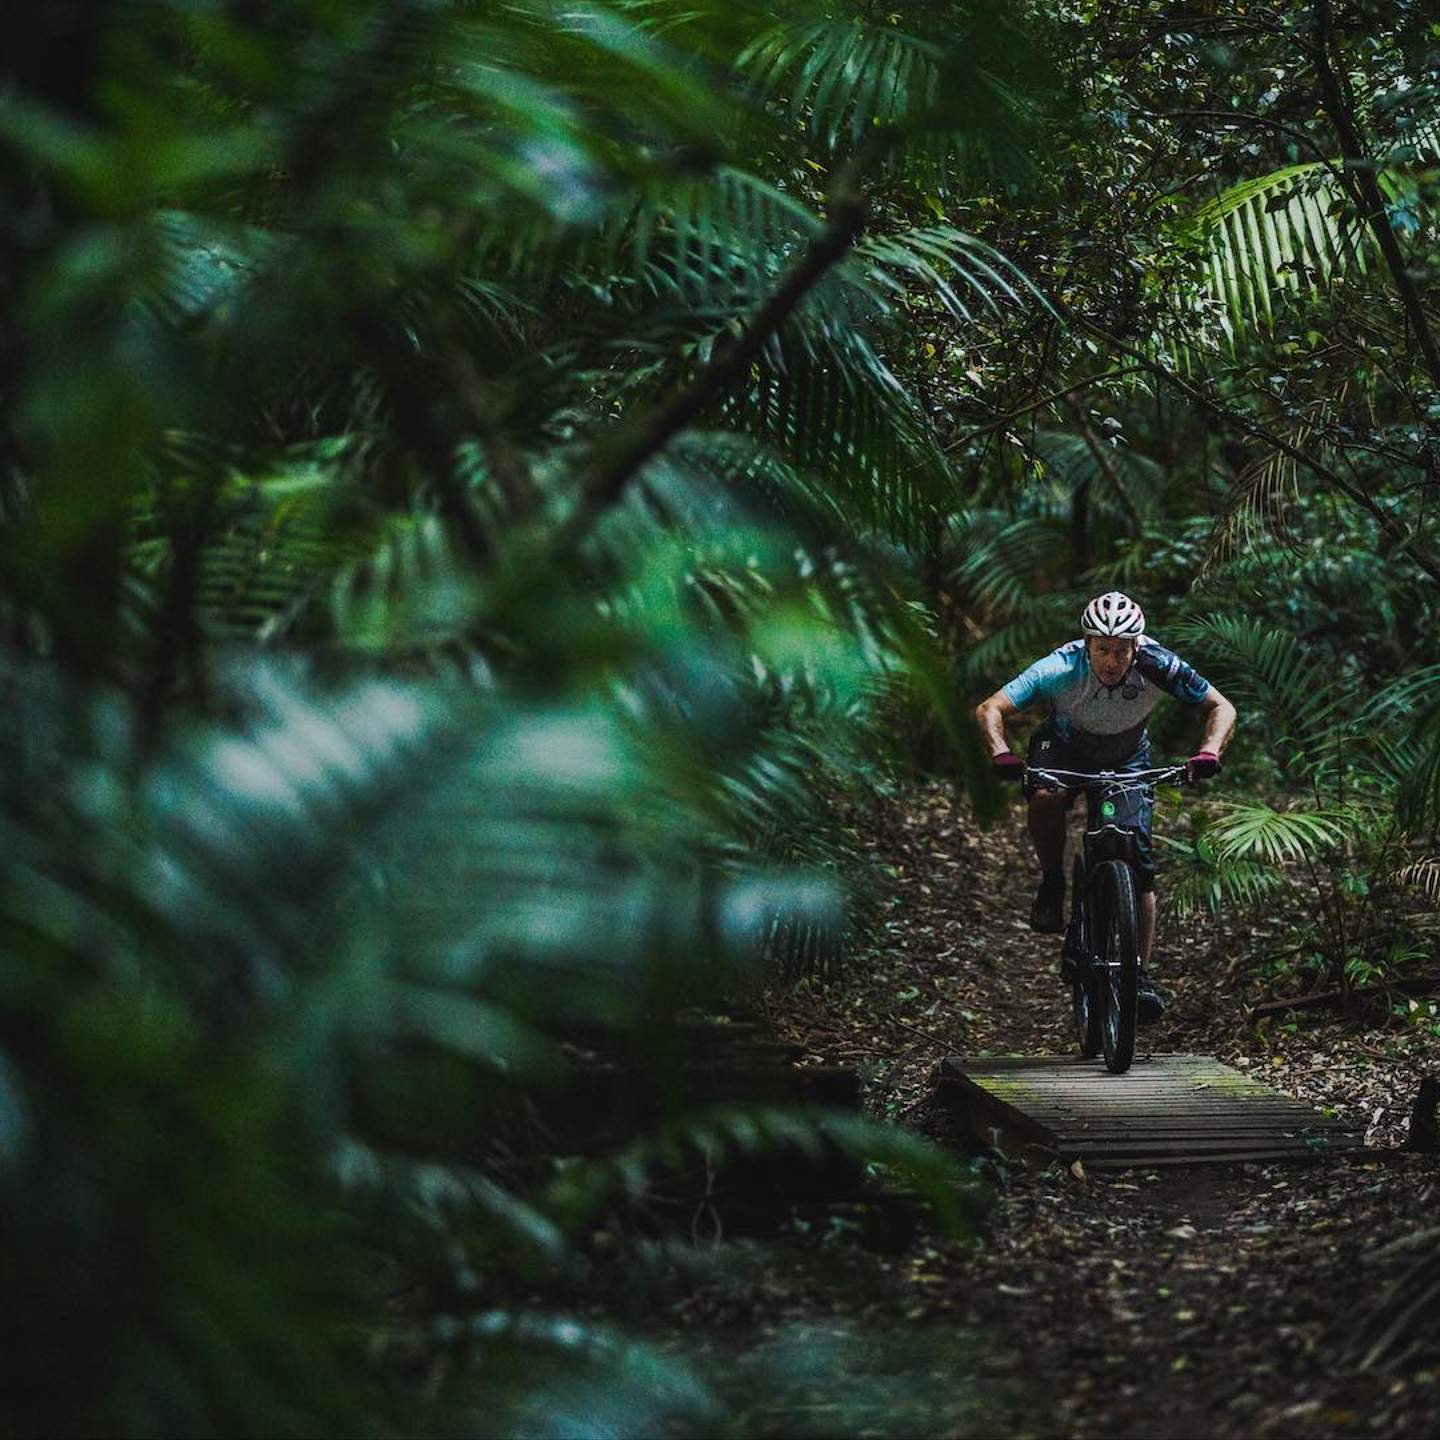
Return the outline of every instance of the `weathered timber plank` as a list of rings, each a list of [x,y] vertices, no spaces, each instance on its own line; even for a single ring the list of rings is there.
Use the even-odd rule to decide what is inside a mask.
[[[1184,1155],[1127,1156],[1118,1158],[1099,1156],[1085,1157],[1082,1162],[1088,1171],[1177,1168],[1182,1166],[1234,1164],[1286,1161],[1292,1163],[1304,1160],[1322,1161],[1333,1157],[1325,1153],[1313,1154],[1284,1150],[1254,1149],[1198,1156]]]
[[[1161,1136],[1144,1135],[1110,1139],[1065,1136],[1059,1138],[1059,1145],[1068,1151],[1104,1150],[1108,1153],[1117,1154],[1146,1149],[1162,1152],[1172,1148],[1201,1150],[1213,1148],[1231,1148],[1243,1145],[1261,1145],[1279,1148],[1320,1148],[1327,1142],[1321,1137],[1311,1137],[1276,1135],[1265,1136],[1223,1135],[1183,1135],[1172,1140]]]
[[[1079,1137],[1094,1139],[1116,1136],[1225,1133],[1232,1134],[1297,1134],[1340,1137],[1364,1133],[1360,1127],[1339,1128],[1314,1126],[1302,1124],[1280,1127],[1245,1122],[1243,1119],[1221,1120],[1201,1125],[1180,1122],[1164,1125],[1123,1125],[1106,1122],[1091,1126],[1079,1125],[1068,1127],[1065,1133]]]
[[[985,1056],[971,1062],[949,1059],[941,1065],[950,1096],[961,1096],[974,1131],[1002,1130],[1059,1157],[1084,1159],[1087,1165],[1118,1167],[1160,1163],[1212,1163],[1263,1158],[1315,1158],[1357,1149],[1364,1143],[1361,1123],[1325,1114],[1209,1057],[1156,1055],[1124,1076],[1110,1076],[1099,1062],[1070,1057]]]
[[[1301,1110],[1291,1111],[1268,1111],[1250,1115],[1237,1109],[1201,1111],[1179,1107],[1149,1111],[1092,1108],[1088,1110],[1067,1111],[1049,1110],[1039,1107],[1029,1107],[1026,1112],[1043,1123],[1060,1123],[1072,1127],[1095,1124],[1100,1119],[1142,1127],[1182,1119],[1202,1123],[1211,1119],[1223,1120],[1241,1114],[1252,1123],[1273,1125],[1302,1124],[1310,1128],[1354,1129],[1361,1122],[1342,1122],[1317,1118],[1314,1113]]]
[[[1060,1057],[1002,1056],[949,1057],[950,1061],[963,1069],[991,1069],[997,1071],[1059,1073],[1065,1071],[1091,1071],[1100,1061],[1075,1056]],[[1212,1058],[1159,1053],[1153,1053],[1147,1058],[1137,1058],[1129,1074],[1142,1074],[1149,1070],[1164,1069],[1189,1073],[1246,1073]]]

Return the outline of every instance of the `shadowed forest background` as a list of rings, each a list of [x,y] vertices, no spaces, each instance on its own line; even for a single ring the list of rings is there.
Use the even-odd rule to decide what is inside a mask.
[[[1017,1389],[976,1391],[985,1313],[937,1326],[914,1293],[867,1320],[857,1256],[918,1245],[968,1293],[999,1296],[988,1227],[1005,1175],[919,1135],[886,1090],[879,1027],[889,1015],[958,1044],[961,1015],[881,978],[915,911],[893,902],[897,834],[934,825],[930,891],[985,896],[995,933],[1028,903],[1029,871],[970,715],[976,700],[1074,633],[1086,597],[1116,586],[1241,709],[1223,780],[1194,801],[1161,800],[1161,985],[1168,935],[1215,936],[1194,1012],[1333,991],[1334,1007],[1245,1031],[1255,1054],[1302,1043],[1327,1068],[1369,1054],[1401,1110],[1436,1057],[1440,791],[1440,22],[1424,0],[1241,5],[957,0],[55,0],[14,22],[0,57],[0,1288],[7,1302],[0,1428],[17,1435],[1053,1433]],[[1414,1267],[1355,1311],[1354,1369],[1419,1395],[1440,1361],[1440,1247],[1419,1169],[1385,1232]],[[799,1317],[758,1348],[743,1337],[825,1271],[856,1310],[823,1344]],[[775,1027],[813,1052],[824,1027],[859,1066],[860,1106],[825,1051],[804,1080],[781,1066]],[[1187,716],[1156,713],[1157,754],[1187,754]],[[940,958],[961,980],[988,947],[984,926]],[[1312,1408],[1274,1421],[1285,1434],[1353,1424]],[[724,1177],[770,1212],[726,1211]],[[922,1237],[873,1234],[903,1207]],[[928,1419],[906,1413],[923,1369]]]

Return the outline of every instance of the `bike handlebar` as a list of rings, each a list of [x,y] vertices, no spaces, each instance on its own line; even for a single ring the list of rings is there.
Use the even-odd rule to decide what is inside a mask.
[[[1135,783],[1153,786],[1170,779],[1181,785],[1193,784],[1188,775],[1188,762],[1136,771],[1105,770],[1096,772],[1082,772],[1026,764],[1025,774],[1057,780],[1062,777],[1090,784],[1105,784],[1119,786]],[[1061,788],[1079,788],[1074,786],[1065,786],[1062,781]]]

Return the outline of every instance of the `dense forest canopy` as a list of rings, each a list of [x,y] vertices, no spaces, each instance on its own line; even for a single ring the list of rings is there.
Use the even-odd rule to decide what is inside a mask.
[[[1428,973],[1440,879],[1440,521],[1440,26],[1423,0],[1254,6],[975,0],[373,0],[100,0],[37,6],[0,60],[0,658],[7,692],[0,903],[0,1275],[12,1313],[4,1425],[16,1433],[315,1433],[474,1428],[605,1434],[718,1421],[703,1383],[685,1367],[565,1308],[598,1216],[623,1217],[655,1175],[722,1154],[829,1146],[909,1176],[945,1211],[964,1188],[946,1159],[901,1129],[753,1098],[696,1108],[680,1083],[689,1016],[771,985],[835,985],[871,933],[866,855],[842,815],[918,772],[953,784],[983,820],[1002,804],[969,714],[976,699],[1072,633],[1086,595],[1123,586],[1243,709],[1227,797],[1173,825],[1167,903],[1179,911],[1314,901],[1283,962],[1297,983],[1351,988]],[[556,1135],[582,1057],[600,1054],[643,1073],[654,1105],[602,1145]]]

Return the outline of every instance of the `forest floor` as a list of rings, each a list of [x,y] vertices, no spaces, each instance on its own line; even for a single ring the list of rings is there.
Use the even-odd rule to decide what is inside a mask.
[[[1430,1031],[1379,1012],[1366,1022],[1304,1012],[1256,1031],[1242,1005],[1261,993],[1231,961],[1252,952],[1243,920],[1162,925],[1152,972],[1171,1000],[1165,1019],[1145,1036],[1157,1050],[1214,1055],[1286,1092],[1364,1123],[1371,1146],[1398,1147],[1387,1158],[1079,1175],[1064,1167],[994,1166],[993,1197],[968,1244],[922,1238],[902,1254],[873,1254],[837,1235],[810,1239],[807,1259],[760,1246],[751,1270],[693,1289],[685,1305],[750,1433],[1076,1437],[1429,1436],[1440,1404],[1440,1160],[1399,1152],[1420,1075],[1440,1071],[1440,1043]],[[1032,934],[1025,919],[1035,877],[1018,804],[996,828],[980,832],[950,793],[935,786],[866,817],[859,835],[886,876],[880,946],[837,988],[771,994],[767,1003],[778,1036],[805,1049],[802,1063],[853,1064],[866,1076],[868,1108],[943,1139],[946,1125],[929,1098],[941,1054],[1070,1053],[1068,1008],[1056,979],[1056,938]],[[1384,1339],[1388,1348],[1367,1367],[1367,1350]]]

